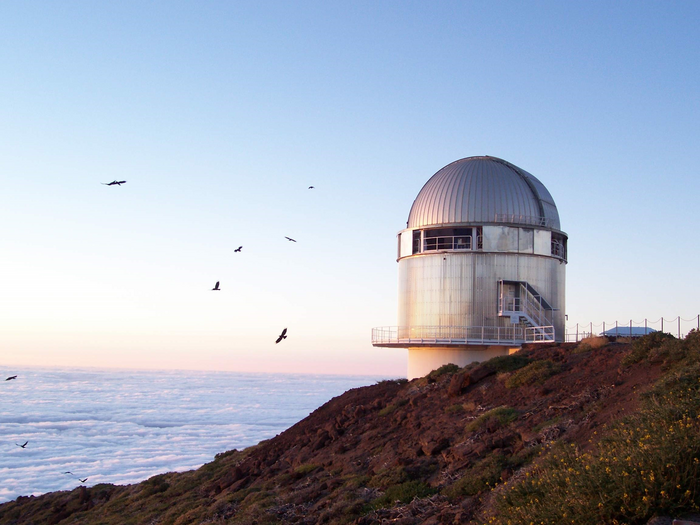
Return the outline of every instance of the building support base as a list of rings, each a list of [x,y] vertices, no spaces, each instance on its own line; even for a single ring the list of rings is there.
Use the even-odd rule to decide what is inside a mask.
[[[407,376],[409,380],[424,376],[443,365],[452,363],[460,367],[476,362],[483,362],[495,357],[508,355],[518,351],[521,347],[495,346],[483,346],[472,345],[457,348],[443,347],[408,347],[408,369]]]

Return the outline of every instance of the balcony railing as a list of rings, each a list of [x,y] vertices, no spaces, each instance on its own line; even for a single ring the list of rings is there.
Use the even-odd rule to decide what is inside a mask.
[[[440,345],[516,345],[531,342],[546,342],[554,340],[554,326],[524,328],[519,326],[513,327],[474,326],[470,327],[450,326],[427,326],[405,327],[394,326],[392,327],[380,327],[372,329],[372,345],[377,346],[394,346],[398,347]]]
[[[465,235],[459,236],[450,236],[428,237],[424,237],[423,242],[423,251],[446,250],[467,250],[482,249],[482,236],[477,236],[475,245],[473,236]]]

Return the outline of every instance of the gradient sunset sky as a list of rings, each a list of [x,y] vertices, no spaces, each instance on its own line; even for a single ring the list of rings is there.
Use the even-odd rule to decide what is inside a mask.
[[[397,296],[396,233],[404,227],[412,203],[424,183],[444,165],[467,156],[493,154],[539,177],[553,195],[570,242],[566,300],[570,324],[697,316],[700,312],[697,239],[700,153],[700,3],[692,1],[554,1],[171,2],[0,2],[0,178],[1,184],[0,366],[81,366],[404,375],[407,351],[371,347],[371,327],[396,324]],[[290,338],[275,346],[274,340],[285,326]],[[128,181],[122,187],[101,185],[114,179]]]

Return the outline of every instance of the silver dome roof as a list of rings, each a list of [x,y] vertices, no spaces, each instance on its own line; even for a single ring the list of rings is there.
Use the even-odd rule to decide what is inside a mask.
[[[453,224],[478,223],[500,223],[538,226],[560,230],[560,223],[557,208],[549,192],[539,180],[529,173],[501,159],[488,156],[477,156],[462,159],[445,166],[429,179],[417,196],[410,211],[407,226],[413,228]]]

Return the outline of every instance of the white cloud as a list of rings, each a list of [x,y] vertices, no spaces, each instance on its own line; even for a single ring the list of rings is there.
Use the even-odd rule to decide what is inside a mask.
[[[87,485],[102,483],[124,484],[137,482],[159,473],[193,469],[213,459],[215,454],[234,448],[241,449],[274,436],[306,416],[326,401],[350,388],[373,383],[376,377],[292,376],[208,372],[23,369],[14,371],[20,377],[11,383],[1,384],[0,411],[0,447],[3,459],[0,469],[0,503],[20,496],[74,488],[80,482],[74,477],[63,472],[69,471],[82,478],[88,477]],[[16,445],[30,441],[24,450]]]

